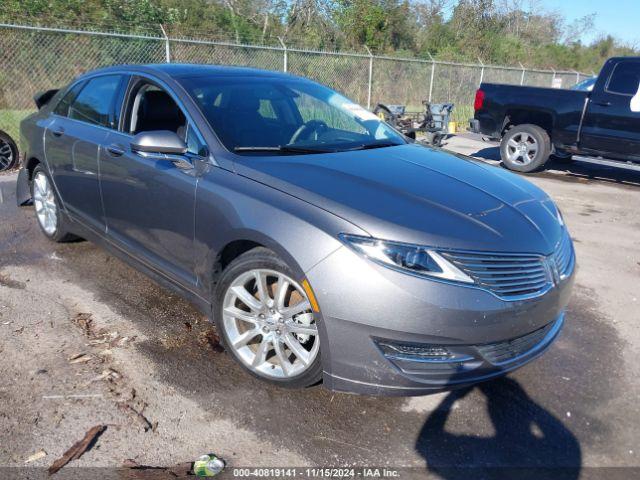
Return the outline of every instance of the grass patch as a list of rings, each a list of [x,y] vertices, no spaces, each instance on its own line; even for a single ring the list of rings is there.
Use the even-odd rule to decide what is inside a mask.
[[[2,109],[0,112],[0,129],[8,134],[18,145],[19,139],[19,124],[23,119],[35,111],[30,109],[18,110],[20,109]]]

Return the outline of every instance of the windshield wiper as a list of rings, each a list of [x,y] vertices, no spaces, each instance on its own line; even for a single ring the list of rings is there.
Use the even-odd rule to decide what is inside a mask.
[[[378,143],[364,144],[351,148],[347,149],[350,151],[357,150],[366,150],[370,149],[383,148],[402,145],[401,143],[387,142],[380,142]]]
[[[335,151],[331,150],[289,145],[281,145],[279,146],[239,146],[234,148],[234,152],[273,152],[296,153],[330,153]]]

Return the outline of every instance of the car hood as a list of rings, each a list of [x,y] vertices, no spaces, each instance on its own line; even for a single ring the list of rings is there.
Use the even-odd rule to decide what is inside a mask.
[[[271,186],[339,216],[378,238],[444,248],[550,254],[560,237],[562,227],[555,204],[544,192],[519,176],[473,159],[413,144],[361,151],[289,156],[245,157],[236,162],[237,173]]]

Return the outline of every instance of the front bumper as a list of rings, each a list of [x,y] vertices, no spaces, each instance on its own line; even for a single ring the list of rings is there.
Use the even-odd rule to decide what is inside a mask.
[[[322,349],[325,385],[333,390],[376,395],[419,395],[458,388],[505,374],[529,362],[544,352],[557,336],[564,322],[564,310],[568,302],[573,282],[573,270],[563,282],[540,297],[516,301],[502,300],[486,290],[415,277],[376,265],[345,247],[340,249],[308,272],[307,276],[317,296],[321,311],[324,335]],[[436,357],[424,353],[435,352]]]

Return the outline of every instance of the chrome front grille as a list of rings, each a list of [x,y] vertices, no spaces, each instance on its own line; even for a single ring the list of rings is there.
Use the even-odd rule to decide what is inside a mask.
[[[485,252],[464,252],[440,251],[441,254],[474,280],[477,285],[491,291],[501,298],[512,299],[532,297],[543,293],[570,274],[573,263],[573,249],[569,235],[565,231],[553,254],[547,257],[534,254],[524,254]]]

